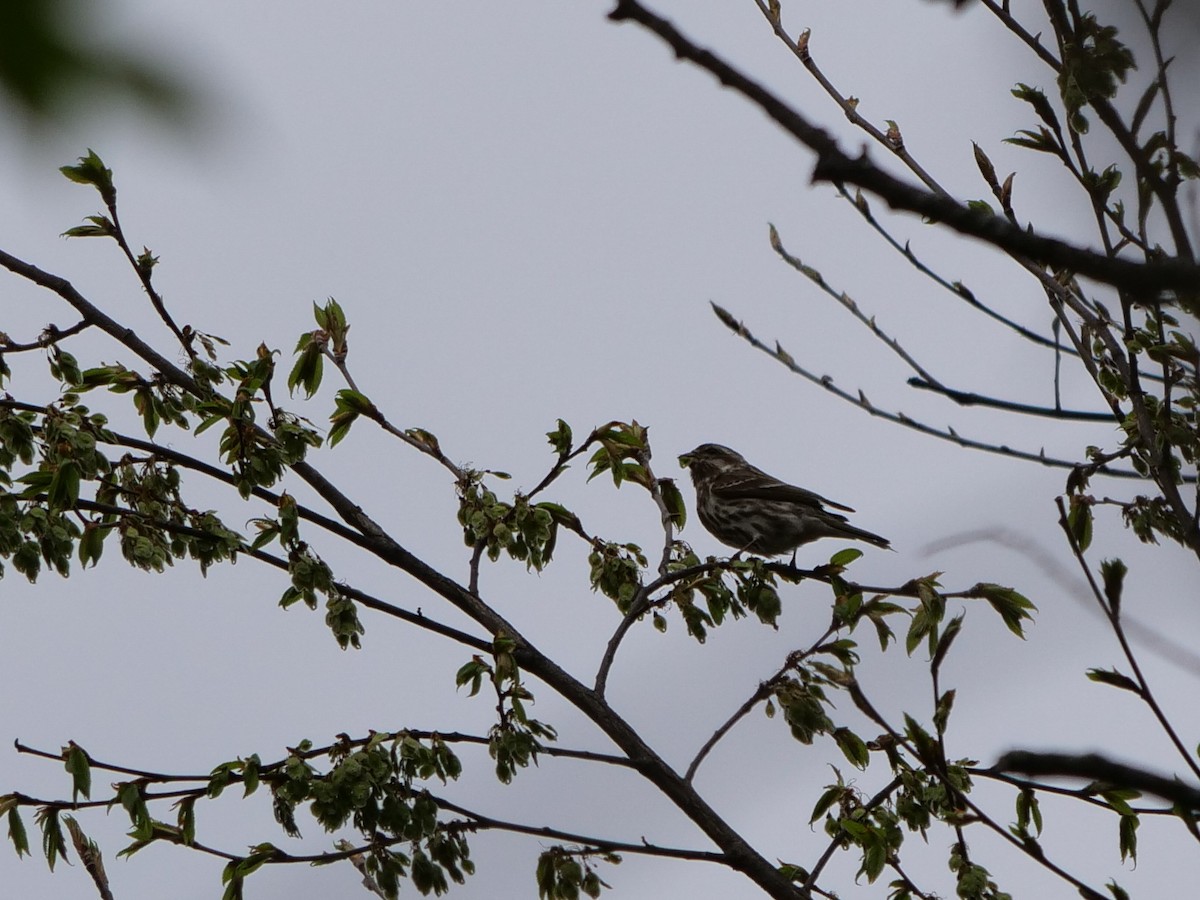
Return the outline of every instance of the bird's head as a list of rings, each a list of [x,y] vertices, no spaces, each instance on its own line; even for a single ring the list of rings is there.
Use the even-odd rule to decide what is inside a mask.
[[[746,465],[745,459],[740,454],[725,446],[713,443],[705,443],[686,453],[679,456],[679,464],[690,471],[693,481],[714,477],[730,468]]]

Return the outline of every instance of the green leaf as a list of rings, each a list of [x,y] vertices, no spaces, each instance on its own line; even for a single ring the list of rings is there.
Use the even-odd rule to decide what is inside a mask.
[[[1093,668],[1088,670],[1086,674],[1089,679],[1096,682],[1110,685],[1120,689],[1129,691],[1141,696],[1142,690],[1135,681],[1127,676],[1115,670],[1105,670]]]
[[[72,802],[77,802],[79,796],[90,799],[91,780],[90,761],[85,751],[72,741],[66,750],[64,765],[66,771],[72,775]]]
[[[79,465],[73,460],[66,460],[59,465],[52,478],[47,493],[47,502],[52,509],[60,510],[73,508],[79,497],[81,475]]]
[[[780,875],[792,882],[801,884],[807,881],[809,877],[809,870],[797,864],[786,863],[782,863],[776,868]]]
[[[909,739],[914,745],[923,764],[930,765],[935,764],[939,757],[937,744],[929,733],[914,719],[908,713],[904,714],[905,732]]]
[[[93,566],[97,564],[103,552],[104,540],[110,530],[100,526],[93,522],[87,522],[84,527],[83,533],[78,542],[78,556],[81,566],[86,567],[89,563]]]
[[[29,845],[27,833],[18,808],[14,803],[7,811],[8,833],[19,859],[22,855],[31,855]]]
[[[931,673],[936,674],[939,670],[941,664],[955,639],[961,630],[965,614],[961,614],[948,622],[939,639],[931,663]]]
[[[550,501],[543,501],[536,504],[534,508],[549,511],[555,523],[574,531],[578,531],[583,527],[578,517],[568,509],[560,504]]]
[[[193,796],[182,798],[176,805],[178,810],[177,817],[177,823],[182,840],[185,845],[193,845],[195,838],[195,822],[194,805],[197,798]]]
[[[1071,533],[1081,553],[1086,551],[1091,544],[1093,523],[1090,503],[1077,496],[1073,496],[1068,514],[1068,525]]]
[[[469,696],[474,696],[478,694],[482,686],[482,678],[491,672],[491,668],[484,662],[482,658],[476,655],[456,672],[456,686],[461,687],[470,683]]]
[[[60,236],[67,237],[110,237],[114,235],[115,228],[112,222],[105,216],[98,215],[85,217],[93,224],[76,226],[66,230]]]
[[[1121,815],[1119,822],[1119,845],[1122,862],[1127,858],[1136,863],[1137,851],[1137,839],[1136,834],[1140,821],[1137,815]]]
[[[863,551],[853,547],[845,548],[834,553],[829,560],[829,565],[841,568],[848,566],[863,555]]]
[[[983,594],[1002,619],[1009,630],[1021,638],[1025,637],[1022,624],[1026,619],[1033,621],[1029,610],[1036,610],[1036,606],[1014,589],[991,583],[976,584],[975,590]]]
[[[995,191],[999,191],[999,185],[994,166],[982,148],[977,143],[972,142],[975,160],[977,165],[987,184]]]
[[[682,530],[686,524],[687,516],[686,505],[681,492],[673,479],[663,478],[658,480],[659,488],[673,526],[678,530]]]
[[[554,450],[562,457],[569,455],[571,450],[573,439],[571,427],[561,417],[557,421],[557,426],[555,430],[547,433],[547,437]]]
[[[71,181],[81,184],[90,184],[96,188],[107,206],[112,206],[115,202],[116,193],[112,178],[112,171],[104,166],[103,162],[94,151],[88,148],[87,156],[79,157],[77,166],[60,166],[60,172]]]
[[[318,389],[323,377],[323,351],[321,342],[311,340],[311,335],[304,335],[297,344],[298,357],[288,376],[287,384],[290,392],[294,394],[296,388],[300,387],[304,392],[307,399],[313,398]]]
[[[1029,832],[1029,826],[1033,824],[1034,834],[1040,834],[1042,830],[1042,818],[1038,801],[1036,795],[1032,789],[1025,788],[1020,791],[1016,798],[1017,827],[1022,834]]]
[[[244,797],[248,796],[255,792],[259,785],[260,779],[259,769],[261,762],[257,754],[253,754],[245,760],[242,773],[244,786]]]
[[[1016,133],[1021,136],[1004,139],[1004,142],[1036,151],[1049,153],[1061,157],[1062,152],[1054,136],[1045,127],[1039,127],[1038,131],[1020,130]]]
[[[910,656],[925,637],[930,633],[930,629],[933,627],[929,617],[924,607],[919,607],[913,615],[905,640],[906,653]]]
[[[59,817],[59,810],[45,807],[37,811],[36,818],[42,833],[42,847],[49,868],[52,872],[58,859],[67,857],[67,849]]]
[[[944,692],[938,700],[933,717],[933,723],[938,733],[941,734],[945,732],[946,727],[950,713],[952,709],[956,694],[955,690],[951,689]]]
[[[877,838],[866,849],[863,856],[860,872],[867,877],[868,883],[873,883],[883,871],[888,858],[888,849],[886,843],[882,840]]]
[[[1060,127],[1058,118],[1052,105],[1043,90],[1019,82],[1011,92],[1014,96],[1030,104],[1045,124],[1056,130]]]
[[[1126,565],[1119,559],[1101,561],[1101,570],[1105,595],[1114,615],[1119,615],[1122,591],[1124,578],[1128,570]]]
[[[852,765],[864,771],[870,763],[869,751],[864,741],[856,734],[849,729],[841,726],[833,731],[832,736],[845,757]]]
[[[1140,798],[1142,794],[1137,790],[1130,788],[1108,788],[1100,792],[1101,796],[1110,807],[1120,815],[1133,818],[1136,814],[1128,801]]]

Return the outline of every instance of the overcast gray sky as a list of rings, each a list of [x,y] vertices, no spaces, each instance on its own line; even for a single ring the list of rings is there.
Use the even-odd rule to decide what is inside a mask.
[[[1024,644],[984,609],[973,610],[944,674],[959,689],[952,752],[987,760],[1010,746],[1097,747],[1171,771],[1176,764],[1134,699],[1086,682],[1084,668],[1117,664],[1117,648],[1090,610],[1054,520],[1065,473],[960,450],[874,420],[800,380],[732,336],[708,310],[714,300],[809,367],[878,403],[972,436],[1069,457],[1115,439],[1109,430],[1005,420],[907,389],[907,371],[843,311],[775,257],[766,226],[952,385],[1050,403],[1052,359],[954,303],[885,247],[829,186],[809,187],[811,157],[750,106],[634,27],[606,22],[609,3],[123,2],[109,6],[97,35],[142,49],[200,89],[203,112],[189,131],[157,127],[126,108],[95,107],[54,131],[0,133],[0,247],[60,275],[147,337],[169,344],[112,244],[56,237],[98,207],[98,197],[56,172],[91,146],[115,172],[126,232],[162,259],[155,277],[177,319],[232,340],[234,357],[248,358],[262,341],[287,353],[311,322],[311,303],[336,296],[351,320],[351,362],[361,387],[400,425],[433,431],[452,460],[513,472],[515,488],[532,488],[553,459],[543,436],[561,416],[580,434],[612,418],[649,424],[658,474],[680,476],[674,457],[704,440],[731,444],[764,469],[856,507],[856,523],[892,538],[897,554],[869,550],[851,573],[866,584],[897,584],[938,569],[948,590],[990,580],[1015,585],[1042,609]],[[12,572],[0,585],[0,737],[55,750],[72,738],[101,760],[190,773],[254,751],[271,760],[299,741],[405,727],[486,731],[491,704],[454,693],[453,673],[469,654],[366,613],[363,651],[341,653],[316,613],[276,608],[283,580],[244,561],[201,578],[184,564],[160,578],[127,571],[112,545],[98,569],[30,586]],[[813,56],[871,120],[897,119],[911,151],[961,198],[985,196],[969,145],[975,139],[1005,173],[1017,168],[1017,211],[1056,234],[1079,234],[1089,214],[1083,197],[1064,191],[1052,162],[999,143],[1033,118],[1008,92],[1015,81],[1053,85],[981,9],[954,16],[945,4],[863,0],[852,7],[828,1],[785,7],[790,30],[811,27]],[[674,618],[667,634],[635,629],[613,670],[612,702],[679,766],[786,655],[821,633],[829,592],[805,585],[786,589],[780,630],[732,622],[697,648]],[[794,745],[782,724],[752,715],[700,770],[701,789],[769,857],[810,865],[826,841],[806,823],[834,750]],[[483,811],[612,838],[707,848],[701,836],[636,781],[550,759],[506,789],[489,780],[486,755],[463,751],[469,777],[448,793]],[[461,580],[467,572],[450,476],[429,460],[359,424],[339,448],[316,461],[416,554]],[[486,570],[482,587],[502,611],[579,675],[591,674],[617,615],[586,583],[585,549],[562,536],[559,562],[538,578],[509,563]],[[772,35],[753,5],[676,2],[655,6],[843,137],[852,151],[864,142]],[[1093,885],[1112,877],[1150,897],[1200,876],[1194,857],[1144,823],[1140,868],[1119,865],[1115,819],[1078,840],[1049,808],[1047,843]],[[1126,609],[1173,636],[1197,633],[1195,568],[1176,547],[1131,547],[1111,520],[1099,531],[1095,559],[1120,553],[1131,565]],[[940,271],[1031,328],[1050,321],[1039,288],[1003,258],[903,217],[891,225]],[[119,862],[125,817],[81,819],[102,845],[118,898],[219,896],[219,862],[164,845]],[[580,466],[552,491],[600,535],[655,546],[657,513],[642,493],[586,478]],[[631,860],[601,873],[621,897],[722,898],[747,894],[743,880],[711,866]],[[481,871],[453,897],[533,896],[537,841],[481,835],[472,844]],[[200,809],[201,839],[232,851],[263,839],[285,844],[263,800]],[[259,872],[248,884],[253,898],[362,896],[350,867]],[[81,866],[47,875],[43,861],[0,853],[4,897],[94,897]],[[54,298],[3,278],[3,329],[21,340],[74,319]],[[411,581],[323,546],[339,575],[406,606],[458,621]],[[864,684],[891,705],[929,717],[928,687],[918,664],[890,658],[863,667]],[[70,787],[60,767],[0,749],[0,790],[61,797]],[[1195,742],[1194,678],[1147,652],[1147,668],[1184,732]],[[608,749],[600,736],[536,685],[537,715],[560,727],[564,745]],[[983,861],[1017,897],[1034,890],[1036,872],[985,841]],[[70,347],[85,362],[126,358],[113,346],[87,337]],[[235,526],[256,513],[207,488],[193,503],[220,505]],[[724,552],[693,522],[683,534],[702,553]],[[1092,389],[1070,380],[1063,402],[1095,407]],[[308,407],[290,406],[320,422],[331,406],[332,386]],[[926,869],[942,876],[947,835],[936,836]],[[305,824],[297,852],[327,846],[318,826]],[[819,563],[838,547],[830,541],[801,551],[801,564]],[[846,897],[854,894],[852,860],[837,864]],[[964,546],[926,551],[965,533],[985,536]],[[882,783],[874,770],[857,778],[867,793]],[[186,451],[184,434],[159,436]],[[17,374],[45,365],[23,358]]]

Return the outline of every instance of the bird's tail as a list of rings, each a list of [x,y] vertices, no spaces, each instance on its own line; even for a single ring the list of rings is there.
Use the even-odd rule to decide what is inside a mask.
[[[892,549],[889,540],[883,537],[868,531],[856,527],[844,522],[839,522],[837,527],[839,533],[843,536],[866,542],[884,549]]]

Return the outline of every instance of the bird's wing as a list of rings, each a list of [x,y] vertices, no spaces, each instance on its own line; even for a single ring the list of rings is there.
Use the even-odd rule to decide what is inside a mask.
[[[847,512],[855,512],[853,508],[830,500],[817,493],[767,477],[729,478],[718,478],[711,491],[717,496],[726,499],[753,499],[774,500],[794,503],[819,509],[823,505]]]

